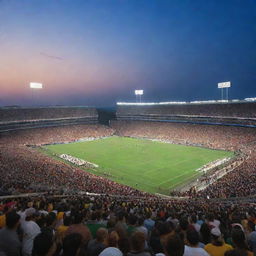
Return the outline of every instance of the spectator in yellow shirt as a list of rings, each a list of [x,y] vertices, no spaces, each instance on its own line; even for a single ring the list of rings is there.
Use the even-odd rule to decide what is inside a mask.
[[[6,225],[6,215],[8,211],[8,207],[6,205],[3,210],[3,214],[1,215],[0,216],[0,229],[5,227]]]
[[[221,232],[219,228],[216,227],[211,230],[211,236],[212,242],[206,245],[204,248],[211,256],[224,256],[225,252],[232,250],[232,246],[229,245],[224,242],[222,238]]]
[[[63,225],[60,225],[57,229],[57,236],[61,238],[62,240],[65,236],[65,234],[71,223],[71,217],[69,216],[65,216],[64,214]]]

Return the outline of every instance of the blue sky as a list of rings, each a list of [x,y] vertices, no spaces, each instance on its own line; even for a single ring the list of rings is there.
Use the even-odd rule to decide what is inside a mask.
[[[34,104],[51,105],[55,104],[109,106],[120,100],[125,101],[134,100],[133,89],[145,89],[144,101],[215,99],[221,98],[217,87],[217,83],[223,81],[231,81],[230,98],[256,97],[256,0],[250,0],[131,0],[0,0],[0,105],[30,105]],[[42,91],[32,92],[27,88],[30,81],[41,82],[45,85]]]

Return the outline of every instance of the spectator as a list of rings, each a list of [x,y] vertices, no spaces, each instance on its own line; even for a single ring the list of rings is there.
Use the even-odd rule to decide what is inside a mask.
[[[40,228],[38,225],[35,221],[36,214],[36,210],[33,208],[28,208],[25,212],[26,216],[25,221],[22,222],[21,225],[23,231],[22,250],[23,256],[28,256],[32,255],[33,243],[34,239],[41,231],[40,232]]]
[[[139,231],[144,233],[146,240],[148,239],[148,229],[143,225],[144,221],[145,220],[141,217],[139,218],[138,219],[138,224],[136,228],[136,231]]]
[[[197,217],[194,213],[191,217],[191,224],[197,232],[201,232],[200,231],[201,226],[197,223]]]
[[[117,233],[118,232],[112,231],[109,236],[108,241],[108,247],[103,250],[99,255],[100,256],[121,256],[124,254],[119,250],[118,246],[118,243],[119,237]]]
[[[209,254],[203,249],[199,247],[199,235],[197,231],[191,229],[187,231],[186,236],[187,245],[185,245],[185,247],[184,256],[209,256]]]
[[[83,214],[81,212],[77,212],[73,217],[74,219],[73,224],[67,229],[66,234],[67,235],[75,233],[80,233],[83,239],[83,244],[87,245],[87,244],[92,237],[90,232],[88,228],[82,223],[83,221]]]
[[[183,256],[184,254],[184,243],[182,239],[176,234],[173,234],[169,235],[164,246],[165,255],[168,256]]]
[[[71,217],[69,216],[64,216],[63,223],[63,224],[58,227],[57,230],[57,236],[61,238],[62,240],[65,237],[66,233],[66,232],[71,224]]]
[[[48,234],[44,233],[39,233],[35,238],[33,242],[33,245],[32,256],[53,256],[57,248],[52,236]]]
[[[211,230],[211,234],[212,242],[206,245],[204,248],[211,256],[224,256],[225,252],[232,250],[232,247],[224,242],[223,241],[220,230],[216,227],[212,229]]]
[[[200,228],[200,241],[204,244],[206,245],[207,244],[211,242],[211,231],[209,227],[206,223],[203,223]]]
[[[249,232],[248,237],[248,244],[250,249],[250,251],[251,249],[256,256],[256,235],[255,226],[254,222],[250,221],[248,221],[247,227]]]
[[[133,233],[131,237],[131,248],[132,250],[126,255],[129,256],[136,256],[134,255],[141,256],[151,256],[151,254],[149,252],[145,251],[145,241],[146,243],[145,234],[142,232],[137,231]]]
[[[8,211],[9,210],[7,206],[5,206],[3,210],[3,213],[4,214],[0,215],[0,229],[4,227],[5,227],[6,223],[6,214]]]
[[[253,252],[250,252],[248,249],[248,245],[247,245],[244,233],[241,229],[233,229],[232,234],[232,240],[235,248],[234,251],[237,251],[239,254],[249,256],[253,256]],[[225,254],[225,256],[228,255],[230,254]]]
[[[147,229],[150,233],[151,232],[155,224],[155,221],[151,218],[151,214],[149,211],[146,215],[146,219],[144,221],[144,225]]]
[[[20,216],[14,211],[12,211],[6,214],[6,227],[0,230],[0,252],[4,253],[4,255],[9,256],[20,256],[21,254],[21,243],[18,236],[17,231],[19,224]]]
[[[99,228],[96,233],[96,239],[94,239],[89,242],[87,252],[88,250],[88,256],[96,256],[100,254],[106,247],[108,243],[107,244],[108,234],[108,230],[105,228]]]
[[[78,256],[80,252],[84,250],[83,245],[83,238],[81,234],[79,233],[71,233],[64,238],[63,243],[63,255],[61,256]]]

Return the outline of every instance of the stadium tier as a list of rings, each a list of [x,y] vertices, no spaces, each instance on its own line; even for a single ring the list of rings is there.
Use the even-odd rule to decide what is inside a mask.
[[[21,256],[56,255],[93,255],[97,256],[120,255],[132,256],[211,255],[215,256],[242,255],[252,256],[256,251],[255,225],[256,163],[256,154],[255,150],[256,136],[256,128],[214,125],[125,120],[113,120],[109,126],[97,124],[70,125],[8,131],[0,134],[0,194],[6,194],[0,198],[0,254]],[[175,160],[174,166],[178,175],[173,178],[164,177],[165,181],[157,187],[160,191],[166,182],[171,182],[188,172],[178,164],[186,162],[190,169],[195,167],[194,162],[205,158],[205,149],[224,154],[234,154],[235,158],[229,162],[230,171],[226,165],[221,165],[199,177],[197,183],[207,185],[203,190],[197,191],[192,187],[186,191],[172,191],[171,197],[142,191],[142,183],[149,185],[150,180],[156,180],[161,177],[165,167]],[[79,166],[101,158],[100,165],[107,161],[111,165],[101,173],[100,167],[92,170]],[[123,184],[127,177],[134,176],[136,181],[133,185]],[[159,161],[156,166],[153,158],[163,155],[162,162],[168,162],[165,166]],[[121,175],[116,182],[117,173],[111,172],[110,168],[115,168]],[[144,160],[148,165],[146,170],[142,158],[143,154],[148,157]],[[188,162],[188,153],[193,156],[193,162]],[[129,162],[121,162],[117,159],[118,155]],[[176,146],[170,153],[166,146]],[[134,169],[132,174],[125,175],[125,171]],[[241,254],[223,254],[227,251],[233,253],[237,251]],[[189,250],[193,250],[195,254],[185,254]],[[222,254],[211,253],[222,249]],[[146,178],[138,179],[144,173]],[[198,151],[190,151],[196,147]],[[25,235],[19,237],[20,232]]]
[[[199,103],[169,104],[164,104],[164,103],[148,105],[127,103],[129,104],[122,103],[117,105],[117,120],[131,120],[158,121],[181,122],[211,123],[231,124],[244,125],[256,125],[256,102],[250,102],[228,103]]]
[[[180,195],[222,197],[226,198],[234,196],[241,197],[255,195],[256,182],[254,174],[255,168],[255,150],[256,132],[254,128],[189,124],[131,121],[112,121],[111,127],[95,124],[52,127],[15,131],[1,134],[0,142],[1,164],[1,173],[0,186],[3,191],[14,193],[33,191],[47,191],[53,188],[68,191],[84,191],[94,193],[102,193],[126,195],[145,195],[136,189],[142,189],[143,181],[148,186],[153,186],[149,182],[154,181],[154,175],[160,176],[163,171],[162,178],[166,179],[153,187],[155,191],[164,192],[174,184],[171,178],[163,175],[168,175],[168,166],[162,164],[161,161],[169,161],[168,152],[146,141],[144,146],[136,141],[133,147],[127,142],[122,144],[112,141],[107,145],[97,146],[91,140],[95,138],[107,144],[108,140],[98,138],[114,136],[142,138],[189,146],[197,146],[205,148],[229,151],[235,152],[236,158],[229,163],[230,168],[224,170],[217,166],[211,174],[202,175],[200,183],[207,185],[207,189],[191,195],[190,186]],[[76,161],[83,159],[96,164],[100,163],[100,168],[90,172],[73,165],[69,165],[58,157],[62,154],[76,157]],[[177,163],[176,170],[187,168],[183,178],[188,178],[188,171],[193,171],[193,178],[198,163],[202,157],[201,153],[189,153],[186,158],[194,159],[194,162],[185,165]],[[132,168],[135,170],[134,178],[138,169],[141,173],[148,170],[152,175],[152,179],[144,180],[138,177],[136,181],[132,183],[126,171]],[[55,151],[43,147],[44,145],[66,143],[71,144],[56,145],[59,149]],[[140,152],[147,157],[143,161],[138,158],[135,163],[134,152]],[[160,155],[161,152],[163,159],[159,162],[151,162],[154,156]],[[179,151],[179,157],[190,151],[189,147]],[[81,143],[71,143],[79,140],[89,144],[83,148]],[[181,181],[181,172],[178,176],[173,178],[177,182]],[[150,146],[152,157],[148,156]],[[244,186],[244,181],[251,185]],[[104,166],[105,161],[109,164]],[[153,175],[154,170],[158,171]],[[124,163],[124,159],[129,160]]]
[[[44,127],[55,126],[70,125],[75,124],[79,124],[98,123],[98,116],[97,112],[95,108],[87,107],[46,107],[32,108],[10,107],[4,107],[0,109],[0,132],[3,131],[23,129]]]

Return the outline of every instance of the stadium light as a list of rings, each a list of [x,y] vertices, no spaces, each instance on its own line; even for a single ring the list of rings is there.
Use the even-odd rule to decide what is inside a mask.
[[[204,104],[211,103],[215,103],[218,101],[214,100],[208,100],[206,101],[192,101],[189,103],[194,104]]]
[[[140,104],[141,102],[141,96],[143,95],[144,91],[142,90],[135,90],[136,100],[137,103],[138,101],[138,97],[139,99]]]
[[[135,90],[135,95],[143,95],[143,90]]]
[[[226,88],[226,99],[228,102],[228,88],[232,87],[231,86],[231,82],[229,81],[227,82],[222,82],[218,83],[218,88],[221,89],[221,100],[225,100],[223,98],[224,95],[223,94],[223,89]]]
[[[192,104],[190,105],[199,104],[216,104],[220,103],[237,102],[251,102],[256,101],[256,97],[252,97],[254,98],[246,98],[243,100],[236,99],[230,100],[224,100],[226,99],[220,100],[207,100],[199,101],[199,100],[187,102],[183,101],[179,101],[161,102],[118,102],[115,104],[120,105],[133,106],[131,105],[138,106],[157,105],[183,105]]]
[[[159,105],[159,103],[150,102],[148,103],[143,103],[135,102],[137,103],[131,102],[117,102],[117,105],[121,105],[132,106],[137,106],[135,105],[141,106],[143,106],[146,105],[144,106],[149,105]]]
[[[172,102],[160,102],[157,104],[162,105],[176,105],[181,104],[185,104],[188,102],[180,101],[174,101]]]
[[[248,101],[256,101],[256,97],[251,97],[253,98],[246,98],[243,100]]]
[[[42,89],[43,87],[42,83],[32,82],[30,82],[30,88],[33,89]]]
[[[42,83],[34,82],[30,82],[29,86],[31,90],[31,99],[33,103],[31,104],[38,104],[39,96],[38,94],[40,94],[39,91],[41,91],[43,87],[43,84]]]
[[[231,83],[229,80],[228,82],[224,82],[218,83],[218,88],[227,88],[231,87]]]

